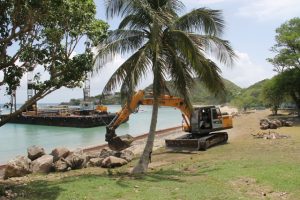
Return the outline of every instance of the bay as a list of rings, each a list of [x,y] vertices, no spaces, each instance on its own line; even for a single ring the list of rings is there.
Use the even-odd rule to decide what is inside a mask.
[[[8,123],[0,128],[0,164],[4,164],[9,160],[18,155],[26,155],[28,147],[34,145],[42,146],[48,154],[54,148],[63,146],[73,150],[79,148],[103,144],[105,143],[105,134],[106,130],[104,126],[92,128],[76,128],[64,127],[44,126],[34,125],[12,124]],[[148,132],[150,124],[152,110],[152,106],[140,106],[138,113],[131,115],[129,121],[121,125],[115,132],[119,135],[130,134],[134,136],[140,135]],[[157,130],[179,126],[181,125],[182,119],[180,111],[174,108],[166,107],[160,107],[158,119]],[[118,105],[108,106],[110,112],[115,112],[122,108]]]

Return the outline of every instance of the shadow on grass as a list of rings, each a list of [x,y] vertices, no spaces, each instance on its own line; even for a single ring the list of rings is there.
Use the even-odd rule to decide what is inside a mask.
[[[56,199],[63,190],[62,188],[61,188],[57,185],[50,182],[44,181],[36,181],[28,184],[16,185],[18,184],[10,185],[0,185],[1,191],[0,195],[4,196],[4,192],[7,190],[11,190],[13,193],[17,193],[17,199],[22,199],[27,200],[25,199],[36,200],[40,199],[47,200],[51,200]]]

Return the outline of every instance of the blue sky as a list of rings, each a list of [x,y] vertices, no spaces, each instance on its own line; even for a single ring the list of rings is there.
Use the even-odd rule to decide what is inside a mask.
[[[181,0],[186,6],[185,12],[201,7],[205,7],[222,10],[226,25],[225,32],[222,39],[228,39],[239,58],[234,66],[230,67],[220,66],[222,70],[222,76],[242,87],[247,87],[256,82],[271,77],[276,74],[272,70],[272,65],[265,60],[273,55],[269,50],[275,43],[275,29],[288,20],[294,17],[300,17],[300,0],[251,0],[253,1],[244,0]],[[126,58],[119,55],[112,63],[108,63],[99,74],[94,77],[91,82],[91,94],[94,95],[101,93],[102,89],[109,77],[114,71]],[[40,101],[49,103],[67,101],[71,98],[82,98],[82,89],[60,89]],[[105,15],[104,0],[95,0],[97,7],[97,17],[106,21]],[[24,77],[22,84],[17,93],[17,98],[18,102],[23,102],[26,98],[26,78]],[[108,20],[112,30],[118,27],[119,19]],[[152,81],[152,77],[151,74],[140,85],[141,89]],[[6,102],[7,98],[0,98],[0,103]],[[1,87],[0,96],[3,96],[4,88]],[[79,52],[83,49],[82,45],[75,51]]]

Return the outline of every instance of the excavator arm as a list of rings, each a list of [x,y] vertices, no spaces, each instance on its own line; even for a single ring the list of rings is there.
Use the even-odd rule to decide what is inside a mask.
[[[128,148],[133,140],[133,137],[129,135],[121,136],[116,136],[115,130],[119,125],[128,119],[129,115],[135,111],[139,105],[153,105],[155,99],[151,98],[145,98],[145,91],[141,90],[134,95],[133,95],[132,99],[129,104],[127,104],[118,112],[116,116],[106,128],[106,133],[105,137],[108,144],[111,149],[119,151]],[[167,95],[161,95],[158,100],[160,106],[168,106],[178,108],[181,112],[186,125],[185,129],[188,131],[190,130],[190,123],[191,111],[187,105],[185,104],[184,99]]]

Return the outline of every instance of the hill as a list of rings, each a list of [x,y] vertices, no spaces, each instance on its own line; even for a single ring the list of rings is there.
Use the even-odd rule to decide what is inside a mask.
[[[195,85],[191,92],[191,99],[193,104],[221,104],[232,101],[232,100],[235,96],[239,94],[242,89],[241,88],[230,81],[226,79],[223,79],[225,86],[226,90],[226,94],[221,95],[221,94],[216,96],[211,94],[205,87],[202,82],[198,79],[195,80]],[[121,96],[119,92],[117,92],[112,95],[105,96],[105,98],[103,98],[99,95],[89,98],[96,103],[98,103],[100,99],[101,98],[101,103],[106,105],[110,105],[121,104]],[[167,82],[167,85],[170,91],[171,95],[177,96],[175,95],[177,95],[171,82]],[[62,104],[75,105],[79,105],[80,101],[79,99],[71,99],[70,102],[64,103]],[[152,85],[150,85],[143,90],[147,90],[146,91],[152,90]]]
[[[249,108],[255,108],[264,107],[264,103],[262,97],[261,97],[264,85],[268,80],[269,79],[265,79],[254,84],[247,88],[241,90],[240,93],[231,100],[231,104],[240,108],[248,109]]]
[[[214,95],[209,92],[204,85],[199,79],[195,79],[195,85],[193,89],[191,91],[191,100],[193,104],[221,104],[228,102],[229,102],[238,94],[239,94],[242,89],[238,86],[232,82],[226,79],[223,79],[225,87],[226,93],[224,94]],[[169,89],[171,94],[173,95],[177,95],[175,90],[172,84],[172,82],[167,82],[167,86]],[[152,89],[152,85],[146,87],[145,90],[150,90]]]

